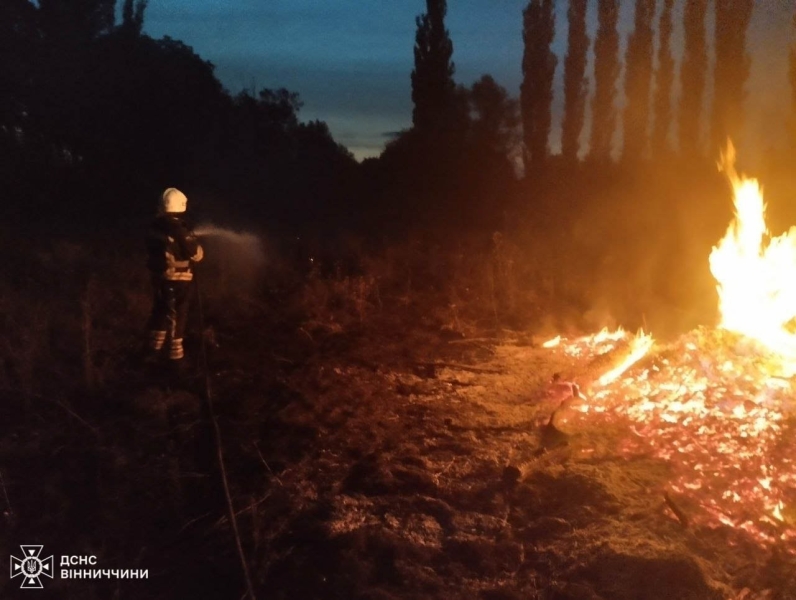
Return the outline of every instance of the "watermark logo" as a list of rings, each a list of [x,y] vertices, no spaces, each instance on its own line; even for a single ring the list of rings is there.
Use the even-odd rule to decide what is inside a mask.
[[[18,558],[12,555],[10,563],[10,576],[12,579],[18,576],[22,577],[21,589],[39,589],[43,588],[40,577],[43,575],[52,579],[54,570],[53,555],[43,559],[40,557],[43,545],[20,545],[24,558]]]

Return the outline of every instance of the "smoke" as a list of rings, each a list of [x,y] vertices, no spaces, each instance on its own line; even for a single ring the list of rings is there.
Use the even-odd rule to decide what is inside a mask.
[[[740,152],[744,152],[745,162],[754,164],[760,161],[764,152],[785,146],[788,142],[789,127],[792,123],[790,82],[788,76],[789,65],[788,61],[791,42],[793,9],[792,2],[773,1],[769,2],[756,2],[747,37],[747,46],[752,59],[745,100],[746,124]]]
[[[211,223],[203,223],[194,228],[194,233],[198,236],[205,251],[204,261],[207,276],[214,279],[213,284],[218,290],[236,293],[252,290],[261,277],[267,263],[265,247],[262,238],[250,232],[240,231],[217,226]]]

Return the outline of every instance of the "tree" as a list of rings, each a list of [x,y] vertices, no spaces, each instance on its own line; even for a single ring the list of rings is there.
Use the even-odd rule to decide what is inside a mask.
[[[707,10],[707,0],[686,0],[684,11],[684,55],[680,74],[682,91],[680,103],[679,126],[679,143],[682,152],[686,157],[701,154],[700,131],[703,98],[708,62],[706,44],[705,19]]]
[[[446,0],[426,0],[427,12],[416,18],[417,29],[414,50],[414,69],[411,74],[413,110],[413,125],[418,132],[425,134],[437,133],[446,129],[455,103],[455,84],[453,78],[455,66],[452,60],[453,46],[444,22],[447,10]]]
[[[0,4],[0,88],[3,92],[0,96],[0,127],[11,127],[19,125],[27,109],[30,98],[30,89],[31,67],[37,45],[38,31],[36,25],[36,8],[27,0],[3,0]]]
[[[554,0],[531,0],[523,13],[523,29],[524,51],[522,65],[523,77],[520,100],[524,142],[524,160],[526,169],[543,162],[548,154],[548,139],[551,127],[551,107],[553,95],[553,79],[557,62],[556,56],[550,49],[555,31]]]
[[[585,74],[589,41],[586,25],[587,0],[570,0],[567,14],[569,26],[567,55],[565,59],[564,88],[564,117],[562,127],[562,153],[565,158],[572,161],[576,160],[579,152],[579,142],[584,120],[586,92],[586,81]]]
[[[620,65],[618,58],[619,40],[617,29],[618,15],[618,0],[599,0],[598,9],[598,28],[595,44],[595,92],[592,104],[592,127],[590,156],[600,160],[610,160],[612,138],[615,130],[617,115],[615,104],[616,88]]]
[[[672,112],[671,101],[671,93],[674,75],[674,61],[671,49],[671,38],[673,26],[672,21],[672,12],[674,0],[664,0],[659,22],[659,30],[658,65],[656,75],[656,90],[654,100],[654,123],[652,135],[652,147],[653,155],[658,157],[667,153],[669,149],[668,136]]]
[[[116,0],[39,0],[39,13],[44,34],[52,40],[64,43],[81,43],[95,38],[112,30],[115,22],[115,10]]]
[[[81,155],[76,145],[85,132],[82,119],[92,101],[86,87],[91,84],[95,74],[91,65],[98,60],[97,56],[102,40],[114,31],[116,0],[39,0],[37,16],[41,34],[40,44],[41,48],[31,75],[34,90],[30,113],[31,119],[56,148],[61,148],[76,156]],[[115,67],[123,70],[127,65],[121,60]],[[115,81],[115,75],[107,81]]]
[[[46,172],[38,169],[42,152],[29,118],[33,97],[33,73],[39,51],[39,31],[37,27],[36,8],[27,0],[0,0],[0,169],[0,187],[6,200],[0,210],[3,220],[8,224],[8,218],[24,205],[26,209],[31,203],[32,191],[51,180]],[[24,203],[13,201],[15,197],[27,199]]]
[[[743,126],[743,112],[744,86],[748,78],[750,69],[750,58],[746,50],[746,34],[754,6],[753,0],[715,0],[715,41],[716,63],[714,73],[714,92],[712,122],[712,152],[718,152],[726,143],[727,138],[737,138]]]
[[[135,35],[140,35],[143,27],[144,18],[144,14],[148,4],[148,0],[124,0],[122,12],[122,18],[121,29]]]
[[[517,140],[517,129],[519,122],[517,101],[509,97],[506,89],[496,83],[490,75],[484,75],[473,84],[468,94],[472,119],[471,128],[473,142],[478,149],[482,149],[489,153],[493,153],[504,158],[512,152]]]
[[[500,227],[502,211],[510,194],[511,187],[516,180],[515,161],[520,155],[519,105],[516,99],[510,97],[506,89],[496,83],[490,75],[483,75],[469,90],[470,117],[471,121],[468,152],[461,175],[462,190],[460,195],[467,199],[467,213],[464,220],[480,227]]]
[[[143,216],[153,208],[140,199],[154,196],[159,188],[193,186],[192,180],[222,159],[218,154],[207,155],[206,148],[219,122],[225,121],[230,100],[215,77],[212,65],[199,57],[189,46],[167,37],[157,41],[145,35],[132,38],[117,31],[96,41],[84,67],[85,73],[80,82],[79,107],[64,125],[64,144],[81,157],[81,164],[91,186],[111,185],[118,190],[116,203],[97,207],[95,213],[104,211]]]
[[[206,187],[214,189],[213,195],[226,198],[229,204],[234,203],[235,212],[246,217],[274,223],[289,229],[322,221],[333,223],[333,219],[350,220],[354,218],[350,204],[350,183],[357,163],[349,152],[334,141],[326,124],[319,121],[300,123],[298,116],[302,103],[298,94],[282,89],[262,89],[255,95],[247,91],[234,96],[229,111],[220,111],[217,117],[221,124],[202,147],[201,176]],[[228,205],[219,208],[229,211]]]
[[[655,0],[636,0],[635,8],[634,29],[628,40],[625,83],[627,103],[624,115],[624,134],[623,157],[634,159],[642,157],[646,153],[648,142],[648,132],[653,54],[653,29],[652,24],[655,8]]]

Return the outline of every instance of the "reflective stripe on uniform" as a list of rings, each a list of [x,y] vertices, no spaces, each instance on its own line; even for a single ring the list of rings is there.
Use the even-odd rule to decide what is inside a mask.
[[[167,268],[188,268],[190,265],[190,260],[177,260],[172,252],[166,251],[165,254],[165,260]]]
[[[184,356],[183,340],[181,338],[171,339],[171,342],[169,356],[170,359],[175,360],[182,359]]]
[[[164,279],[171,281],[191,281],[193,277],[192,273],[190,271],[190,260],[182,261],[176,260],[173,254],[167,251],[165,254],[166,264],[166,268],[164,272]]]
[[[194,255],[191,259],[191,261],[196,262],[200,262],[203,258],[203,249],[201,245],[197,245],[196,253]]]
[[[150,333],[150,348],[157,351],[162,349],[166,339],[167,331],[153,330]]]
[[[193,277],[193,273],[189,271],[183,271],[179,272],[165,272],[164,278],[169,281],[192,281]]]

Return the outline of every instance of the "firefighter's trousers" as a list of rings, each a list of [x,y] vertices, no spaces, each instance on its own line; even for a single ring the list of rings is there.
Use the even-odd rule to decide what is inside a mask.
[[[153,278],[153,290],[154,294],[152,311],[149,322],[149,341],[150,349],[156,352],[161,352],[168,340],[169,358],[175,360],[182,359],[184,355],[183,340],[191,297],[193,281],[170,281],[159,278]]]

